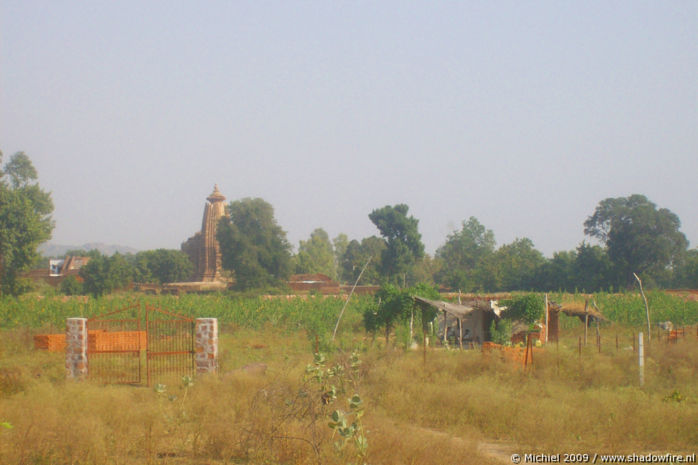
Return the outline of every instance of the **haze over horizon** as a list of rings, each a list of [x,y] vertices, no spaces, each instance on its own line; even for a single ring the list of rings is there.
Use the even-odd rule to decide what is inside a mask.
[[[52,193],[56,226],[51,243],[68,245],[101,242],[140,249],[177,248],[200,228],[205,199],[217,183],[228,201],[259,196],[273,205],[277,220],[295,248],[317,227],[355,239],[379,234],[367,215],[380,206],[406,203],[417,220],[427,251],[431,254],[471,215],[495,233],[498,246],[526,236],[546,255],[575,248],[584,238],[583,223],[602,199],[639,193],[678,215],[691,248],[698,246],[698,2],[586,2],[582,3],[454,2],[212,2],[203,4],[163,2],[71,2],[6,1],[0,4],[0,146],[5,158],[24,150],[39,172],[39,184]]]

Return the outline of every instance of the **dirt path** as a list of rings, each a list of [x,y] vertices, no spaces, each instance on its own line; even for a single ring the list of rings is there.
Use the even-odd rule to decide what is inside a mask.
[[[511,457],[517,450],[516,445],[502,441],[480,441],[478,444],[478,452],[499,462],[503,463],[512,464]]]
[[[511,456],[519,450],[516,445],[505,441],[461,438],[438,430],[417,426],[411,425],[406,428],[413,431],[423,437],[430,437],[435,443],[446,444],[450,443],[462,447],[475,448],[477,452],[481,457],[489,459],[486,463],[493,464],[512,464]]]

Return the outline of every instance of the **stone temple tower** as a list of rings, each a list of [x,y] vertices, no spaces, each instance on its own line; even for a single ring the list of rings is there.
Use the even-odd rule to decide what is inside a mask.
[[[213,193],[207,197],[207,202],[205,206],[201,230],[182,244],[182,249],[190,258],[196,267],[191,280],[199,282],[205,282],[224,281],[221,275],[222,265],[220,247],[216,238],[217,223],[225,214],[225,198],[220,192],[216,184]]]

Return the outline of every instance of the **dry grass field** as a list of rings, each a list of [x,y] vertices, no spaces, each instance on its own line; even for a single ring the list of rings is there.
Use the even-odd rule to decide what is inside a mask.
[[[333,409],[349,410],[346,399],[358,392],[363,401],[362,425],[368,441],[366,461],[371,464],[507,464],[511,453],[545,452],[552,453],[666,452],[691,453],[698,449],[698,341],[694,327],[676,344],[654,342],[648,349],[644,386],[639,386],[636,354],[632,348],[629,330],[601,327],[602,349],[590,343],[579,356],[580,327],[566,331],[563,340],[536,353],[532,369],[527,370],[494,354],[471,350],[430,349],[424,364],[422,352],[383,346],[380,339],[373,343],[358,332],[342,344],[356,347],[361,364],[352,369],[350,351],[339,350],[328,355],[323,370],[339,365],[343,372],[329,380],[338,390],[336,402],[323,403],[324,387],[305,373],[313,358],[305,333],[276,328],[234,329],[223,327],[221,334],[221,368],[219,376],[198,377],[188,386],[179,379],[165,380],[159,390],[142,387],[97,385],[91,382],[66,382],[62,355],[32,350],[31,330],[3,330],[0,342],[0,464],[334,464],[357,463],[360,457],[352,441],[340,450],[335,444],[340,436],[327,425]],[[243,370],[254,362],[266,364],[266,370]],[[620,334],[619,349],[615,344],[615,334]]]

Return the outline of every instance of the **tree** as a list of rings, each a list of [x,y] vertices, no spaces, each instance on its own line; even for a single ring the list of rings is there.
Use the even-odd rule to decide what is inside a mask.
[[[91,257],[88,263],[81,268],[79,273],[80,277],[84,280],[83,285],[84,291],[96,297],[108,294],[117,289],[124,288],[128,286],[132,280],[134,273],[134,268],[126,259],[123,255],[116,253],[110,257],[103,255],[96,255]]]
[[[535,279],[539,267],[545,263],[545,259],[540,251],[536,250],[532,241],[527,238],[521,238],[499,248],[493,256],[494,260],[494,265],[497,269],[498,277],[497,288],[488,290],[529,290],[535,287],[536,282]]]
[[[321,228],[317,228],[311,233],[310,238],[306,241],[300,241],[298,253],[296,257],[296,273],[322,273],[335,280],[337,274],[333,246],[326,231]]]
[[[582,242],[577,249],[574,266],[575,270],[575,288],[588,292],[593,292],[609,288],[618,284],[613,275],[613,266],[607,254],[605,249],[597,245],[592,245]]]
[[[291,247],[286,238],[286,234],[274,219],[273,208],[269,203],[260,198],[246,198],[241,200],[231,202],[228,207],[229,215],[221,218],[218,228],[217,237],[221,250],[223,267],[235,273],[236,287],[240,289],[261,288],[278,285],[287,279],[291,270]]]
[[[60,291],[64,294],[70,296],[77,295],[81,295],[83,292],[83,284],[78,280],[76,276],[70,275],[63,280],[60,285]]]
[[[397,282],[405,279],[405,275],[418,259],[422,258],[424,251],[424,246],[421,240],[421,235],[418,231],[418,220],[411,216],[407,216],[409,208],[406,204],[399,204],[394,206],[387,206],[373,211],[369,214],[369,218],[376,226],[385,240],[387,246],[381,257],[380,267],[382,274],[390,280]]]
[[[380,262],[381,256],[386,247],[385,241],[375,236],[370,236],[361,241],[353,240],[349,242],[343,255],[339,267],[340,279],[344,282],[353,284],[356,280],[361,270],[371,256],[372,258],[362,277],[361,282],[365,284],[378,284],[380,281]]]
[[[38,258],[37,246],[49,239],[54,226],[51,216],[53,205],[50,194],[42,190],[36,182],[38,177],[35,169],[27,155],[22,152],[16,152],[0,172],[0,281],[2,292],[15,295],[22,290],[17,276]],[[0,151],[0,164],[2,161],[2,155]]]
[[[449,286],[454,289],[461,289],[467,292],[475,291],[478,287],[476,276],[477,268],[481,266],[484,260],[494,253],[496,242],[492,230],[487,229],[474,217],[470,217],[468,221],[462,221],[462,230],[454,232],[448,236],[446,243],[437,250],[436,256],[443,261],[443,266],[438,277],[440,282]]]
[[[698,289],[698,248],[695,248],[688,251],[682,259],[677,267],[674,282],[675,287],[679,288]]]
[[[378,304],[377,314],[376,318],[378,325],[384,327],[385,331],[386,347],[388,344],[391,331],[396,322],[405,317],[412,305],[412,300],[407,289],[401,289],[394,285],[390,284],[384,284],[376,293],[374,297]]]
[[[435,285],[437,278],[442,271],[444,265],[442,259],[431,257],[429,254],[425,253],[422,258],[418,260],[408,273],[407,278],[409,282],[420,283],[424,283],[430,285]]]
[[[381,286],[374,296],[374,306],[367,308],[363,319],[366,330],[374,333],[382,326],[385,330],[386,347],[388,344],[390,335],[393,328],[399,321],[413,318],[416,310],[422,310],[421,315],[422,326],[425,333],[428,325],[436,316],[436,310],[431,308],[427,309],[419,308],[412,297],[416,295],[431,299],[439,299],[439,293],[433,286],[423,283],[419,283],[410,288],[400,288],[387,282]]]
[[[552,259],[547,260],[539,267],[534,288],[541,291],[574,291],[576,284],[576,267],[575,267],[577,256],[575,251],[562,251],[560,252],[554,252]]]
[[[188,279],[191,275],[193,270],[193,264],[187,255],[183,252],[179,250],[156,249],[137,253],[134,258],[135,274],[134,278],[140,282],[154,282],[159,284],[183,281]]]
[[[347,249],[349,242],[348,236],[344,233],[340,233],[332,241],[334,249],[335,261],[336,276],[339,281],[342,278],[341,265],[342,260]]]
[[[584,231],[586,235],[598,239],[606,245],[608,255],[621,279],[621,283],[627,286],[632,286],[634,282],[633,273],[644,274],[650,278],[655,279],[677,262],[686,251],[688,242],[684,234],[679,231],[680,221],[677,215],[665,208],[659,209],[643,195],[636,194],[628,197],[610,198],[601,201],[593,214],[584,223]]]

